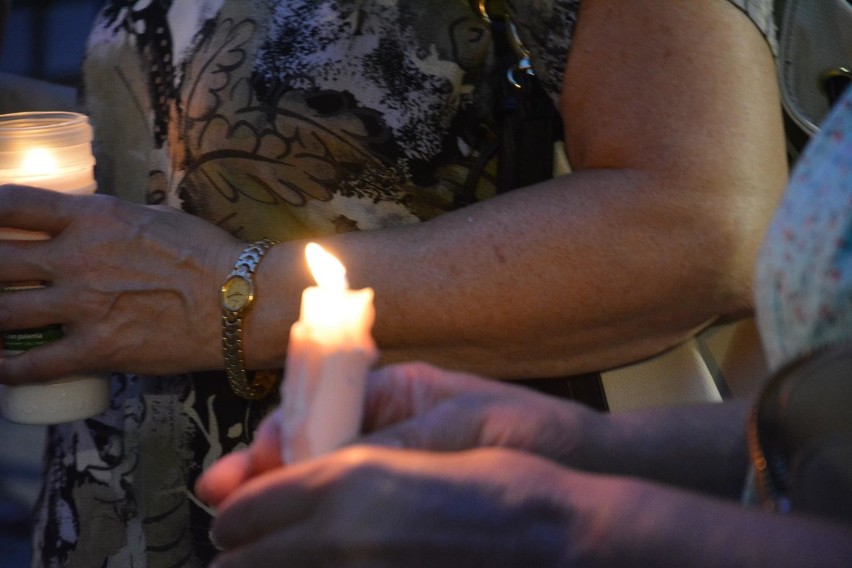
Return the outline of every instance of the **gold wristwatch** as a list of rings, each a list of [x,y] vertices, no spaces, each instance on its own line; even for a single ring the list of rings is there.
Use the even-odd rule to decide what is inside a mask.
[[[251,306],[255,297],[254,273],[264,255],[277,242],[267,239],[247,245],[236,262],[234,268],[221,287],[221,301],[223,309],[223,340],[222,344],[225,363],[225,369],[229,383],[234,393],[246,399],[257,400],[266,396],[275,385],[279,373],[274,370],[267,370],[248,372],[245,367],[245,362],[242,346],[242,324],[244,316]]]

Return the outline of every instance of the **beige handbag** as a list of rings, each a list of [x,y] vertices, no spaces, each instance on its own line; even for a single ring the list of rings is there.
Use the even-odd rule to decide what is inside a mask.
[[[778,0],[776,4],[776,12],[781,15],[779,35],[779,74],[782,102],[790,118],[809,137],[816,133],[832,102],[852,79],[852,0]]]

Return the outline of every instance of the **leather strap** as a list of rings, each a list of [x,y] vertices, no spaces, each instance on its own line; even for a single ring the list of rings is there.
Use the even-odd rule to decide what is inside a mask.
[[[499,127],[500,142],[497,181],[497,192],[501,193],[553,178],[553,144],[562,138],[562,123],[556,107],[531,68],[527,68],[530,62],[517,59],[525,53],[524,47],[512,44],[520,41],[508,16],[502,13],[491,12],[492,5],[489,1],[488,7],[498,69],[507,73],[499,79],[496,123]],[[577,401],[602,411],[609,410],[600,373],[596,372],[566,377],[528,379],[519,383],[544,393]]]

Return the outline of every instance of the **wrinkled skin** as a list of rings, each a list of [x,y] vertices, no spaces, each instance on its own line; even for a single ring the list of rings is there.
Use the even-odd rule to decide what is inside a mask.
[[[37,280],[49,283],[49,287],[0,295],[0,326],[4,329],[25,329],[56,323],[65,325],[65,337],[18,357],[0,359],[0,381],[10,383],[41,381],[80,371],[126,371],[154,374],[212,368],[220,359],[220,328],[198,322],[217,322],[221,316],[215,287],[209,283],[221,281],[243,245],[210,223],[168,207],[145,207],[126,203],[107,196],[73,196],[14,186],[1,186],[0,191],[0,217],[5,225],[47,232],[51,239],[38,241],[0,241],[4,281],[17,282]]]

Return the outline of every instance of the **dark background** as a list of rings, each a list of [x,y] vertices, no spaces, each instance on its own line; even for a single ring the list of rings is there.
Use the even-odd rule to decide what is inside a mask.
[[[76,87],[89,28],[104,0],[12,0],[0,50],[0,72],[21,75]],[[30,515],[40,484],[40,468],[45,428],[36,426],[24,426],[10,423],[0,418],[0,568],[27,568],[30,563]]]
[[[0,53],[0,71],[76,86],[89,28],[104,0],[11,0],[11,7]]]

